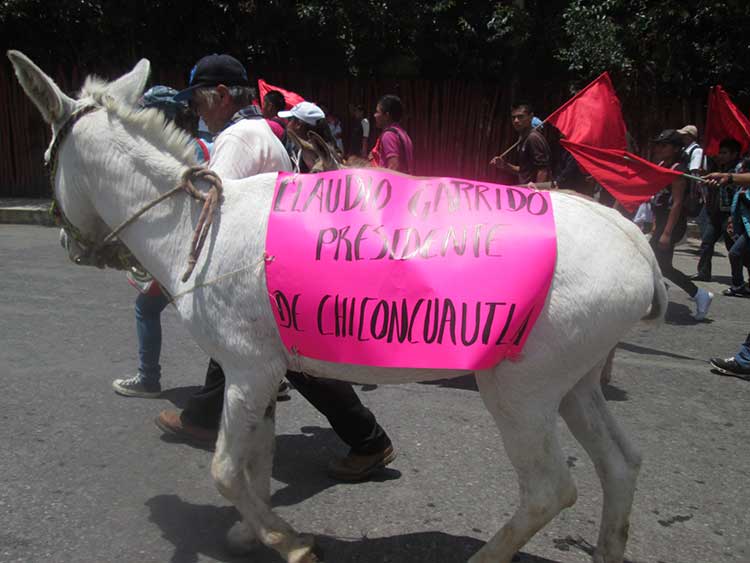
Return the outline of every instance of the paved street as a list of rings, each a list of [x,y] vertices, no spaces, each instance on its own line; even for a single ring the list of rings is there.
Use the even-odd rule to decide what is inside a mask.
[[[215,490],[209,476],[210,452],[166,441],[152,422],[160,409],[182,405],[190,391],[202,382],[207,360],[169,309],[164,313],[163,382],[168,390],[160,400],[125,399],[112,393],[111,380],[134,372],[136,355],[133,310],[134,292],[121,273],[73,266],[59,246],[55,228],[0,224],[0,380],[4,389],[0,399],[0,562],[249,562],[272,563],[280,560],[265,548],[245,558],[227,553],[223,534],[239,515]],[[279,406],[273,502],[280,514],[301,530],[318,534],[327,562],[400,563],[464,561],[498,530],[518,500],[514,472],[502,449],[498,433],[469,378],[442,383],[358,389],[391,436],[400,455],[389,470],[373,482],[355,485],[336,484],[325,476],[326,461],[345,450],[322,417],[297,395]],[[704,284],[717,294],[707,323],[695,323],[689,315],[691,304],[679,289],[671,287],[667,324],[650,334],[635,328],[619,346],[612,385],[605,389],[612,408],[645,457],[632,518],[628,557],[631,562],[676,563],[750,561],[750,421],[750,381],[710,374],[707,357],[732,354],[749,329],[750,300],[718,296],[729,277],[724,251],[713,260],[717,283]],[[596,540],[601,494],[592,464],[562,425],[564,447],[579,490],[579,500],[526,545],[522,560],[536,563],[589,561],[588,549]],[[676,262],[685,272],[694,272],[694,246],[682,246]]]

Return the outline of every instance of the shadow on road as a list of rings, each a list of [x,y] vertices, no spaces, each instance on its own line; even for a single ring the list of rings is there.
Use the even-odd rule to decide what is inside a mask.
[[[570,551],[572,547],[590,556],[594,555],[595,548],[596,547],[580,536],[576,537],[568,536],[564,538],[557,538],[553,539],[556,548],[562,551]],[[638,563],[638,562],[627,559],[623,559],[623,563]]]
[[[289,506],[297,504],[335,485],[346,486],[357,486],[332,480],[326,474],[327,464],[335,457],[345,455],[344,445],[332,429],[313,426],[301,427],[302,434],[281,434],[276,436],[276,449],[273,472],[273,478],[286,485],[273,493],[271,501],[274,506]],[[372,476],[371,480],[377,482],[393,480],[401,477],[401,472],[391,468],[387,468]]]
[[[421,384],[428,385],[435,385],[444,388],[450,388],[466,390],[478,391],[474,374],[470,373],[465,375],[453,378],[421,382]]]
[[[671,357],[669,358],[697,361],[704,361],[704,359],[681,355],[666,351],[641,346],[624,342],[619,342],[617,348],[631,352],[640,354],[660,356]]]
[[[620,402],[628,401],[629,397],[627,391],[610,384],[602,384],[602,391],[604,396],[607,401]]]
[[[235,507],[191,504],[174,495],[158,495],[145,502],[150,511],[149,520],[159,527],[164,538],[175,546],[169,563],[195,563],[202,555],[225,563],[245,562],[251,560],[255,563],[280,563],[282,559],[268,548],[260,546],[250,555],[239,556],[231,554],[226,547],[225,533],[240,517]],[[402,563],[453,563],[467,560],[485,544],[482,540],[466,536],[457,536],[435,531],[430,531],[380,538],[343,539],[321,535],[316,537],[318,547],[326,563],[381,563],[385,562]],[[513,559],[520,563],[556,563],[552,560],[523,553]]]
[[[669,302],[665,318],[667,324],[679,326],[686,326],[714,322],[709,319],[698,321],[692,317],[692,309],[686,305],[673,302]]]
[[[719,275],[714,275],[713,274],[711,282],[716,283],[728,286],[732,285],[732,280],[731,276]]]
[[[745,381],[749,381],[750,383],[750,376],[744,376],[744,375],[724,373],[719,371],[715,369],[710,369],[711,373],[715,375],[719,375],[719,376],[739,379]]]
[[[222,562],[247,561],[247,557],[232,556],[226,549],[225,533],[239,518],[239,514],[233,506],[196,505],[186,502],[176,495],[158,495],[147,500],[145,504],[150,510],[149,521],[155,523],[161,530],[162,536],[175,547],[169,563],[196,563],[200,554]],[[269,557],[261,561],[277,562],[279,559],[269,551]]]
[[[687,255],[694,256],[700,256],[700,248],[697,246],[691,247],[681,246],[683,247],[676,248],[674,252],[677,254]]]

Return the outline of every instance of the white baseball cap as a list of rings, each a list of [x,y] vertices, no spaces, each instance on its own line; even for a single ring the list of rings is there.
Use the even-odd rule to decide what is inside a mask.
[[[682,128],[677,130],[677,133],[684,135],[688,135],[696,139],[698,138],[698,131],[696,125],[687,125]]]
[[[277,115],[282,118],[288,118],[293,117],[298,119],[311,126],[315,126],[318,120],[325,118],[325,114],[318,106],[310,102],[304,101],[297,104],[288,111],[280,111]]]

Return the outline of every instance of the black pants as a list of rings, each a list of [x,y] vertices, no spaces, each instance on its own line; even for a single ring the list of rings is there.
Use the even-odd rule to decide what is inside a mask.
[[[300,394],[327,418],[336,434],[351,448],[352,452],[365,455],[380,452],[392,443],[370,410],[361,403],[351,384],[334,380],[311,377],[298,372],[288,371],[286,377]],[[207,371],[204,386],[191,396],[182,415],[191,423],[208,428],[218,428],[220,422],[224,398],[225,378],[222,368],[211,358]]]
[[[702,238],[699,253],[700,256],[697,269],[698,274],[710,278],[712,274],[712,261],[715,245],[723,236],[726,244],[728,241],[728,236],[726,233],[726,224],[730,214],[727,212],[717,211],[709,214],[707,223]],[[727,244],[728,249],[732,244]]]
[[[687,226],[687,222],[685,218],[681,219],[674,228],[668,248],[664,249],[659,246],[659,241],[666,225],[666,216],[659,216],[657,215],[655,219],[655,228],[650,242],[663,276],[688,293],[689,297],[694,297],[698,291],[698,287],[692,282],[688,276],[681,271],[676,269],[672,264],[675,246],[682,238],[685,234]]]

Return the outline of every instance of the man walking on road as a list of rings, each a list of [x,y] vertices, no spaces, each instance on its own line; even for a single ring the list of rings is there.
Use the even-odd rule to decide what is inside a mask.
[[[191,71],[190,86],[175,97],[187,100],[216,136],[210,168],[223,179],[241,179],[265,172],[292,171],[292,165],[285,149],[257,108],[251,105],[252,93],[245,69],[239,61],[228,55],[210,55],[201,59]],[[328,419],[333,429],[351,448],[348,456],[333,461],[329,466],[329,475],[340,480],[355,481],[365,479],[395,459],[396,455],[389,438],[370,411],[361,403],[350,383],[313,378],[301,373],[289,371],[286,376],[300,393]],[[215,442],[224,402],[225,377],[221,366],[212,359],[209,364],[204,385],[200,390],[191,396],[185,409],[181,412],[170,410],[162,411],[156,420],[157,426],[165,432],[190,442],[210,446]]]

